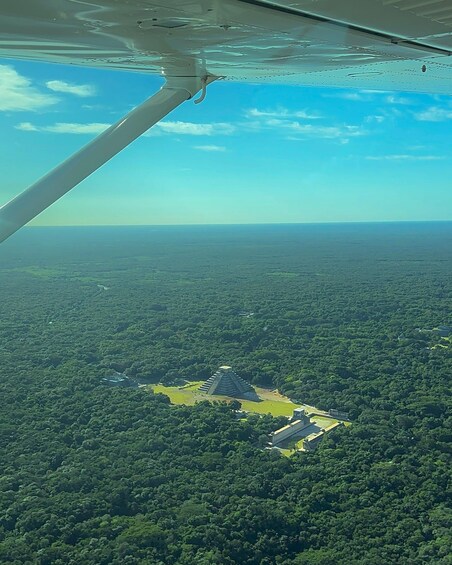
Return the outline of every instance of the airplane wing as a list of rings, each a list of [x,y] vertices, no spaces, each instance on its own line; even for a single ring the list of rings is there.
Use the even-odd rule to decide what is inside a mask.
[[[0,54],[5,57],[161,74],[168,80],[164,88],[42,179],[0,209],[0,243],[98,168],[178,105],[201,90],[203,98],[208,83],[216,79],[322,86],[414,91],[449,95],[452,90],[452,0],[93,0],[2,0],[0,24]]]
[[[449,94],[451,90],[452,66],[452,0],[446,0],[247,0],[32,0],[2,0],[0,23],[0,52],[3,57],[22,58],[34,60],[182,76],[198,73],[224,77],[228,80],[289,83],[309,85],[431,92]]]

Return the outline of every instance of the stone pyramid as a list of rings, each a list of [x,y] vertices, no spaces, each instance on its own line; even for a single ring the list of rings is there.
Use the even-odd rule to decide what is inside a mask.
[[[257,394],[254,389],[250,384],[235,373],[231,367],[227,366],[221,366],[199,389],[200,391],[210,395],[217,395],[258,400]]]

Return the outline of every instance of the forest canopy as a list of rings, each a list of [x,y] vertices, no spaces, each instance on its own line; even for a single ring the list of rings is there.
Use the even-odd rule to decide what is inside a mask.
[[[451,223],[421,224],[143,228],[36,228],[25,230],[0,247],[0,385],[2,404],[0,419],[0,562],[16,564],[149,564],[348,565],[450,563],[452,519],[450,504],[450,377],[452,373],[451,338],[437,328],[452,326]],[[238,374],[255,384],[277,388],[296,402],[348,411],[354,424],[328,435],[314,453],[299,453],[288,459],[262,447],[262,438],[286,421],[269,415],[238,420],[230,404],[201,402],[195,406],[172,406],[167,397],[143,388],[110,388],[101,379],[117,371],[143,383],[206,379],[222,364],[232,365]]]

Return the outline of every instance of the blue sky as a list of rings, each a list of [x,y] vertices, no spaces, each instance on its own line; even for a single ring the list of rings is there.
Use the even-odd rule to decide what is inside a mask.
[[[139,139],[36,219],[34,225],[254,223],[429,220],[452,220],[452,97],[416,94],[231,83],[222,81],[210,85],[205,102],[196,106],[190,100],[170,115],[148,135]],[[67,66],[0,60],[0,115],[1,167],[0,204],[5,202],[39,178],[159,88],[161,80],[154,76]]]

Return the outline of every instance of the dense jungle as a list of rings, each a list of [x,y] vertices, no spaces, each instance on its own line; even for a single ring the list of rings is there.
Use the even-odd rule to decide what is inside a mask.
[[[452,511],[450,507],[452,333],[452,223],[405,223],[383,224],[79,228],[27,228],[0,246],[0,563],[29,564],[319,565],[452,564]],[[141,384],[171,383],[206,379],[224,363],[255,385],[276,388],[296,402],[347,411],[352,425],[333,431],[314,453],[298,453],[289,458],[263,448],[267,434],[286,422],[285,418],[253,415],[239,421],[231,404],[205,401],[191,407],[170,405],[168,397],[145,388],[113,388],[102,383],[102,378],[120,371]]]

